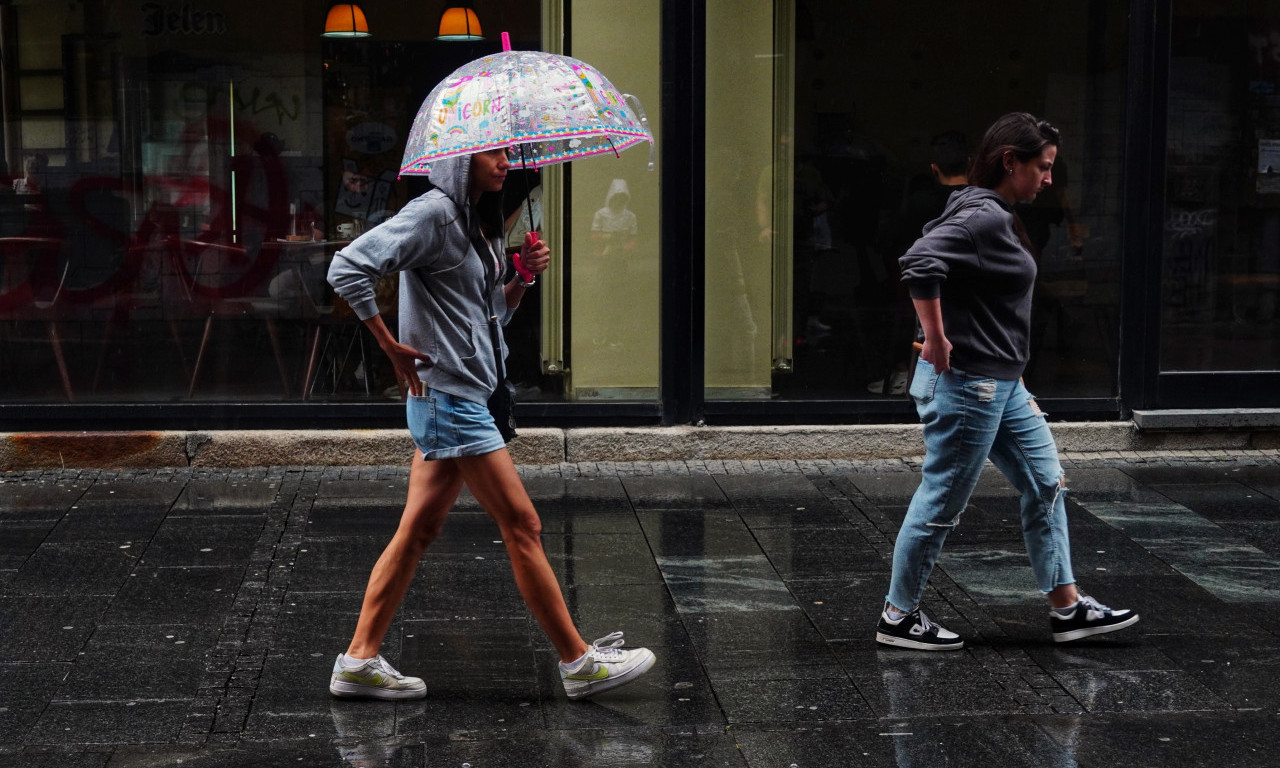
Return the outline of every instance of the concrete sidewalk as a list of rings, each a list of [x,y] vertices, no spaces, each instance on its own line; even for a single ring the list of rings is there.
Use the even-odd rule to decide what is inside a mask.
[[[349,430],[258,430],[0,433],[0,470],[104,468],[307,466],[376,466],[405,464],[414,449],[405,429]],[[814,426],[523,428],[509,447],[517,464],[546,466],[570,463],[677,461],[796,461],[898,459],[923,453],[920,424],[883,424],[879,425]],[[1234,414],[1238,419],[1215,426],[1204,420],[1225,418],[1222,413],[1191,420],[1144,418],[1142,422],[1164,426],[1141,428],[1129,421],[1050,423],[1060,450],[1067,455],[1104,455],[1120,459],[1143,455],[1193,454],[1214,459],[1258,451],[1280,450],[1280,432],[1270,426],[1271,411],[1264,415]]]
[[[918,480],[916,459],[708,460],[526,464],[520,468],[544,522],[544,545],[586,640],[624,629],[630,644],[652,647],[660,663],[637,684],[586,702],[568,702],[555,679],[555,655],[520,601],[497,529],[466,495],[424,561],[383,651],[401,670],[427,679],[429,698],[405,703],[334,701],[326,691],[329,668],[351,633],[368,571],[397,522],[408,476],[404,466],[369,466],[30,470],[0,475],[0,766],[146,766],[714,766],[763,767],[997,765],[1007,766],[1274,765],[1280,722],[1280,456],[1275,449],[1065,455],[1076,571],[1082,586],[1104,602],[1141,613],[1137,627],[1095,641],[1055,646],[1023,552],[1014,491],[999,475],[988,473],[951,539],[924,601],[929,614],[968,640],[961,652],[929,654],[878,647],[872,640],[896,529]]]

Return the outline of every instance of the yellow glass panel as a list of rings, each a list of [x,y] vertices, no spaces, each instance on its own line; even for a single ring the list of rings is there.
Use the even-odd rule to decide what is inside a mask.
[[[25,76],[21,78],[20,104],[22,110],[41,110],[64,109],[63,96],[63,80],[61,76],[54,75],[50,76]]]
[[[774,9],[772,3],[743,4],[732,0],[715,0],[707,4],[706,109],[706,224],[705,381],[707,398],[769,398],[771,378],[771,303],[774,189]]]
[[[60,148],[64,147],[65,137],[65,125],[62,120],[55,118],[28,118],[21,121],[24,146],[43,149]]]
[[[19,7],[17,28],[18,42],[17,49],[18,65],[20,69],[62,69],[62,36],[66,30],[66,4],[49,3]]]
[[[569,397],[580,400],[615,399],[656,399],[659,381],[659,299],[660,207],[658,170],[646,170],[650,155],[645,144],[623,152],[620,157],[602,156],[573,163],[568,211],[572,225]],[[596,67],[622,92],[637,95],[646,109],[650,126],[658,140],[660,88],[660,5],[657,1],[595,0],[574,5],[572,55]]]

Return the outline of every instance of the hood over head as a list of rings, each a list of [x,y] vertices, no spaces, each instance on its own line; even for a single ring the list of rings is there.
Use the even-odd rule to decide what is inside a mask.
[[[471,154],[446,157],[431,163],[428,178],[433,185],[441,190],[462,209],[466,210],[469,205]]]
[[[428,178],[431,183],[453,201],[463,213],[468,231],[472,237],[477,236],[475,226],[478,220],[485,223],[483,229],[489,238],[501,238],[504,231],[502,192],[485,192],[474,205],[470,200],[472,155],[468,154],[443,158],[432,163]]]
[[[606,196],[606,205],[609,205],[617,195],[625,195],[628,201],[630,197],[628,185],[626,180],[621,178],[614,178],[611,183]]]

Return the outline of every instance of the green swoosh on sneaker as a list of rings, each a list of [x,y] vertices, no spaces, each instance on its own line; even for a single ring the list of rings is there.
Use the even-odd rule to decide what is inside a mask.
[[[382,674],[378,673],[372,675],[364,676],[355,674],[345,670],[341,673],[343,677],[354,682],[365,685],[380,686],[384,684],[385,678]]]
[[[581,674],[567,674],[565,679],[591,681],[596,681],[606,679],[609,675],[608,668],[603,665],[598,665],[596,671],[589,675]]]

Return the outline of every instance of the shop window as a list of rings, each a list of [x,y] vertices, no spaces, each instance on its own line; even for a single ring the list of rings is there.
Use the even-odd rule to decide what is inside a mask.
[[[1111,396],[1116,390],[1119,331],[1120,202],[1126,31],[1125,6],[1096,0],[1081,6],[1002,2],[984,5],[981,15],[957,3],[851,4],[837,0],[780,0],[746,12],[735,2],[708,2],[707,137],[707,293],[706,396],[710,399],[901,399],[910,355],[915,316],[898,280],[897,259],[945,199],[930,167],[939,144],[974,148],[984,128],[1006,111],[1028,111],[1052,121],[1064,135],[1053,187],[1021,210],[1039,267],[1028,383],[1041,396]]]
[[[1280,370],[1280,309],[1277,305],[1280,294],[1280,2],[1217,3],[1175,1],[1170,66],[1167,146],[1166,211],[1162,268],[1160,367],[1161,371]]]
[[[396,178],[407,126],[430,87],[459,64],[498,49],[497,32],[508,29],[521,46],[538,47],[538,5],[504,0],[486,6],[491,37],[480,43],[441,43],[434,40],[439,12],[416,4],[383,3],[375,9],[373,38],[325,43],[320,36],[325,7],[295,1],[265,4],[223,0],[165,15],[156,3],[119,7],[105,1],[0,4],[0,39],[8,65],[3,74],[4,159],[9,166],[0,186],[0,385],[6,402],[234,402],[399,399],[394,379],[358,322],[343,314],[325,280],[328,260],[347,238],[385,219],[426,183]],[[383,291],[389,311],[394,312],[394,282]]]
[[[615,157],[608,155],[572,163],[567,169],[570,190],[565,209],[570,228],[569,289],[567,293],[567,397],[580,401],[613,400],[656,400],[659,391],[659,252],[661,233],[658,169],[650,170],[648,147],[642,144]],[[571,5],[572,50],[567,52],[599,69],[620,91],[637,96],[645,109],[659,148],[661,75],[659,51],[661,26],[660,2],[625,2],[618,0],[593,0]]]

